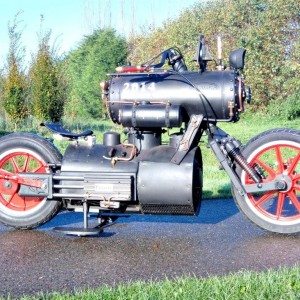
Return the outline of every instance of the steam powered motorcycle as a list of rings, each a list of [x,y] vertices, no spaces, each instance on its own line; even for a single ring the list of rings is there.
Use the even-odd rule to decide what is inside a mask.
[[[183,56],[177,48],[167,49],[157,57],[139,66],[119,66],[109,80],[101,84],[104,99],[110,119],[126,128],[127,141],[122,143],[119,133],[110,131],[104,134],[103,144],[97,144],[91,130],[80,133],[72,133],[56,123],[44,123],[46,127],[70,143],[63,156],[50,140],[31,133],[13,133],[0,138],[0,222],[21,229],[31,229],[49,221],[61,208],[83,212],[83,228],[55,228],[69,234],[85,236],[97,235],[116,218],[129,213],[194,215],[198,213],[202,194],[202,157],[198,144],[204,133],[208,135],[208,144],[232,182],[232,194],[240,210],[254,223],[267,230],[280,233],[295,233],[300,231],[300,131],[289,129],[276,129],[267,131],[253,138],[244,146],[217,126],[220,121],[237,122],[246,102],[250,100],[250,89],[245,86],[241,71],[244,67],[245,49],[238,49],[230,53],[228,69],[219,64],[217,70],[207,71],[207,62],[211,60],[204,38],[200,35],[196,58],[199,71],[188,71]],[[168,144],[162,144],[162,135],[166,128],[178,128],[177,132],[170,135]],[[93,229],[88,222],[90,213],[98,215],[99,225]],[[166,63],[170,65],[169,70],[165,70]]]

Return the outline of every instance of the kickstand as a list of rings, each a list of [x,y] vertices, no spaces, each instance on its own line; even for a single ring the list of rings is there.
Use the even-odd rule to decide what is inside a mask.
[[[98,226],[94,228],[89,228],[88,223],[88,215],[89,209],[88,204],[86,200],[84,200],[83,203],[83,228],[69,227],[55,227],[53,230],[61,232],[68,235],[72,235],[85,237],[92,236],[96,236],[103,232],[103,228],[102,226]]]

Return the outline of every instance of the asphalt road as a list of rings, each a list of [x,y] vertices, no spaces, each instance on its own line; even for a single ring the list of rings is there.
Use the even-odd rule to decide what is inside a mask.
[[[141,280],[172,278],[183,275],[208,276],[218,274],[225,274],[241,270],[262,270],[284,266],[292,266],[300,263],[300,235],[285,236],[275,235],[259,229],[244,218],[239,212],[232,200],[212,200],[203,202],[201,212],[198,217],[143,216],[135,216],[119,219],[115,225],[106,229],[100,237],[90,238],[83,238],[66,236],[52,231],[54,226],[78,226],[81,219],[81,214],[63,212],[38,230],[26,231],[15,231],[0,225],[0,295],[10,294],[17,296],[24,294],[32,294],[42,291],[72,291],[87,287],[96,287],[106,284],[112,285],[117,283]]]

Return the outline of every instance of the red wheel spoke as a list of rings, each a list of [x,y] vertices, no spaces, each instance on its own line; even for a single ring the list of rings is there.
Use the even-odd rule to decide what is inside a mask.
[[[271,177],[275,177],[276,176],[276,172],[268,165],[264,162],[259,159],[257,159],[256,162],[259,166],[263,168]]]
[[[284,169],[284,166],[281,153],[280,151],[280,147],[278,146],[276,146],[275,149],[276,156],[278,165],[278,169],[279,173],[282,173]]]
[[[283,206],[285,197],[283,193],[279,193],[278,196],[278,201],[277,205],[276,214],[277,220],[279,219],[282,213]]]
[[[24,163],[22,172],[25,172],[29,170],[27,170],[28,166],[29,160],[29,155],[27,155]]]
[[[8,206],[12,200],[12,199],[15,194],[10,195],[10,198],[4,200],[7,202],[5,205],[6,206]]]
[[[293,191],[289,192],[288,194],[292,202],[298,211],[300,215],[300,204],[299,200],[296,195]]]
[[[30,172],[34,173],[37,173],[42,170],[45,166],[41,165],[39,166],[35,169]]]
[[[265,194],[261,197],[255,202],[255,206],[259,206],[263,203],[270,199],[274,194],[273,192],[269,192]]]
[[[294,184],[293,188],[296,190],[300,190],[300,184]]]
[[[290,175],[295,169],[299,161],[300,157],[300,151],[298,154],[293,160],[291,164],[288,168],[287,171],[288,169],[288,175]]]
[[[13,156],[10,160],[13,166],[15,172],[18,173],[20,172],[20,168],[18,166],[17,162],[16,162],[14,157]]]
[[[16,193],[12,196],[10,203],[9,202],[9,207],[14,209],[14,211],[17,207],[18,210],[24,210],[24,199],[21,197]]]

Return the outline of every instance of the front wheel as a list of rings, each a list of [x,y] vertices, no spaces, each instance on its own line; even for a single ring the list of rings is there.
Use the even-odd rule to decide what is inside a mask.
[[[259,226],[270,231],[280,233],[295,233],[300,232],[300,131],[289,129],[274,129],[265,132],[257,136],[250,140],[242,152],[247,161],[250,166],[258,168],[263,178],[263,182],[268,182],[273,180],[280,175],[284,175],[287,179],[289,183],[285,191],[271,191],[260,193],[249,193],[242,197],[233,186],[233,195],[237,204],[243,213],[252,221]],[[246,185],[255,183],[250,176],[245,173],[245,171],[238,169],[237,171],[242,183]]]
[[[27,133],[14,133],[0,138],[0,169],[13,174],[28,173],[50,173],[48,163],[61,163],[62,157],[58,150],[48,141],[36,135]],[[28,229],[36,227],[44,223],[54,216],[58,211],[60,207],[60,202],[56,200],[49,200],[45,197],[36,197],[20,196],[18,193],[20,186],[17,182],[12,180],[0,179],[0,221],[6,225],[21,229]]]

